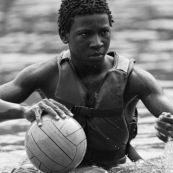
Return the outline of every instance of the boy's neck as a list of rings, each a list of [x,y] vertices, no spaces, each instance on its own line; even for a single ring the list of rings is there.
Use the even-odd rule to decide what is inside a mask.
[[[113,57],[108,56],[106,55],[103,61],[99,62],[100,63],[89,65],[91,66],[84,64],[83,64],[76,62],[72,61],[72,63],[76,70],[79,74],[82,77],[95,76],[99,75],[106,72],[113,67],[114,61],[113,62]]]

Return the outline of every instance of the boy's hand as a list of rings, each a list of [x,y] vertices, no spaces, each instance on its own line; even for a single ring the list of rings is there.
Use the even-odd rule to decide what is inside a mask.
[[[173,115],[169,114],[171,113],[163,112],[156,121],[155,130],[156,128],[157,132],[156,134],[158,138],[165,142],[169,141],[168,140],[168,137],[173,137]]]
[[[52,99],[43,99],[43,100],[37,103],[30,107],[25,107],[25,112],[24,110],[25,117],[28,121],[32,122],[32,121],[36,120],[38,124],[38,126],[41,126],[42,124],[41,118],[43,110],[51,115],[56,119],[65,118],[68,116],[72,117],[73,115],[65,106],[56,101]]]

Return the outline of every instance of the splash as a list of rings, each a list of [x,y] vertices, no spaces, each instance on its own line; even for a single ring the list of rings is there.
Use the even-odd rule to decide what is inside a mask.
[[[168,141],[165,145],[164,157],[165,157],[164,161],[165,169],[165,173],[173,173],[173,138],[169,137],[168,140]]]
[[[134,163],[129,163],[122,165],[117,166],[119,167],[113,168],[108,172],[111,173],[173,173],[173,139],[171,138],[170,137],[168,141],[165,145],[164,155],[157,158],[155,158],[148,160],[140,160]]]
[[[155,158],[150,160],[143,161],[145,160],[140,160],[134,163],[129,163],[122,166],[120,166],[117,168],[112,169],[112,170],[108,172],[111,173],[165,173],[164,162],[163,163],[164,157],[157,157],[159,158]]]

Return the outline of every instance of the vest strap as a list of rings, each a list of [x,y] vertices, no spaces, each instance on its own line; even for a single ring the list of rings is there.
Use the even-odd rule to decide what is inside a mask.
[[[138,122],[138,112],[137,108],[135,108],[135,112],[132,122],[128,122],[129,130],[129,142],[136,137],[136,136],[138,132],[137,124]]]
[[[78,106],[74,105],[76,106],[72,106],[70,110],[75,116],[81,116],[86,118],[99,117],[105,117],[106,114],[106,118],[108,116],[115,116],[115,111],[116,113],[116,114],[120,114],[121,112],[121,108],[118,113],[117,109],[115,110],[95,110],[95,109],[82,106]]]
[[[92,117],[93,115],[92,111],[93,113],[93,108],[90,108],[82,106],[74,106],[71,108],[71,112],[75,115],[81,115],[85,117]]]

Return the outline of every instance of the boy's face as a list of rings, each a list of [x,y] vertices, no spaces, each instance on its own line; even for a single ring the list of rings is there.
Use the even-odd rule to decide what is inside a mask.
[[[107,14],[93,14],[95,15],[76,16],[72,25],[70,31],[67,35],[67,39],[69,44],[69,48],[71,53],[71,57],[73,61],[81,63],[87,65],[96,65],[104,60],[105,55],[107,52],[109,48],[110,42],[110,34],[111,36],[110,30],[110,26],[109,19]]]

